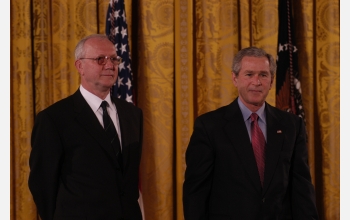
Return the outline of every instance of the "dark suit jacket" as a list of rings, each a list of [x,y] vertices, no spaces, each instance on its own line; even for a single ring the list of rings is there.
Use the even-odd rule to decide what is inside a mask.
[[[304,124],[301,118],[273,107],[266,103],[267,137],[265,172],[265,180],[262,188],[260,183],[258,171],[248,132],[242,115],[237,99],[229,105],[199,116],[195,121],[194,128],[186,154],[186,160],[187,166],[185,174],[185,181],[183,187],[183,196],[184,214],[186,220],[209,219],[221,220],[226,219],[252,220],[259,219],[294,219],[298,220],[305,219],[318,219],[315,203],[315,195],[308,165],[308,154],[307,150]]]
[[[82,219],[86,220],[121,219],[140,220],[142,217],[138,202],[139,193],[138,186],[142,141],[143,127],[142,111],[130,103],[117,99],[112,99],[116,106],[120,122],[122,142],[123,173],[104,130],[93,111],[78,90],[72,95],[56,103],[39,113],[36,118],[31,139],[32,149],[29,162],[30,166],[29,187],[40,215],[43,220],[59,219],[66,220],[72,219],[77,220]]]

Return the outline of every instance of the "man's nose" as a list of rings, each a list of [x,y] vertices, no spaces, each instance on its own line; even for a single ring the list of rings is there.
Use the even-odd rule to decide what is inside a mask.
[[[253,80],[254,84],[259,85],[261,85],[260,77],[261,76],[258,75],[254,76]]]
[[[113,69],[118,67],[118,65],[114,65],[112,62],[110,57],[109,56],[106,60],[106,62],[104,66],[106,67],[104,68],[113,68]]]

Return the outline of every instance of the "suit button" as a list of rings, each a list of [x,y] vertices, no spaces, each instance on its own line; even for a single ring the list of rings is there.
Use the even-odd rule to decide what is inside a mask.
[[[265,198],[263,198],[262,200],[263,204],[265,202]]]

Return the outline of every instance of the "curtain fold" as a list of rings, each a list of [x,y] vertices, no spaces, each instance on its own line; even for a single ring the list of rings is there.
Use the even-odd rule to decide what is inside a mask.
[[[315,101],[315,113],[316,121],[314,129],[316,142],[314,146],[310,146],[315,152],[316,158],[315,168],[316,170],[316,185],[320,184],[322,187],[315,188],[319,196],[317,199],[322,205],[325,219],[338,219],[339,215],[338,211],[340,204],[340,159],[339,161],[340,153],[339,149],[340,143],[340,68],[339,70],[340,62],[340,40],[339,35],[340,31],[339,10],[339,2],[320,1],[316,1],[315,5],[316,11],[315,15],[316,19],[314,37],[314,53],[316,61],[315,64],[315,72],[314,85],[315,91],[314,95]],[[322,168],[322,174],[319,169],[319,168]]]
[[[35,204],[32,202],[31,195],[27,186],[27,182],[29,170],[28,163],[28,156],[30,152],[30,139],[34,113],[33,110],[35,103],[33,102],[34,98],[33,89],[33,73],[32,69],[33,63],[33,50],[31,42],[31,18],[32,16],[30,11],[31,5],[29,1],[23,2],[19,1],[11,1],[10,9],[11,11],[11,41],[10,52],[11,58],[10,77],[11,81],[10,88],[10,103],[11,107],[10,114],[10,120],[11,124],[10,128],[11,158],[11,173],[10,177],[11,189],[11,198],[10,213],[11,219],[36,219],[36,211]]]
[[[140,172],[144,210],[146,219],[172,219],[176,210],[175,203],[175,181],[174,176],[175,152],[174,143],[175,145],[174,129],[175,125],[174,116],[175,112],[174,95],[175,90],[174,86],[175,82],[174,69],[174,47],[175,43],[174,22],[174,1],[139,1],[139,14],[138,55],[137,79],[138,89],[137,100],[138,106],[142,108],[144,116],[144,141],[142,153]]]
[[[231,68],[233,56],[242,48],[255,45],[264,49],[276,58],[278,29],[278,0],[244,0],[240,1],[224,0],[131,0],[125,2],[129,39],[132,49],[133,70],[137,87],[137,104],[144,112],[144,141],[140,171],[145,216],[147,220],[183,220],[182,199],[182,184],[184,180],[185,162],[185,154],[188,142],[192,133],[194,120],[199,115],[230,103],[238,94],[232,83]],[[76,91],[79,85],[79,75],[74,66],[74,51],[76,43],[86,35],[96,33],[105,33],[106,14],[109,0],[31,0],[27,1],[11,0],[11,77],[10,87],[11,103],[11,138],[11,219],[39,219],[27,184],[29,172],[30,137],[35,115],[41,110]],[[298,48],[299,70],[308,134],[309,161],[313,182],[316,188],[317,204],[322,219],[332,220],[340,218],[340,70],[340,35],[339,0],[300,0],[293,3],[296,44]],[[267,99],[270,104],[275,105],[275,82]]]
[[[175,15],[178,15],[179,19],[175,19],[175,57],[174,61],[175,75],[175,119],[176,119],[174,131],[175,131],[175,157],[176,157],[174,165],[175,169],[175,178],[176,186],[175,190],[176,194],[175,198],[176,202],[174,205],[174,219],[182,219],[183,214],[182,201],[182,186],[184,181],[185,161],[185,154],[193,126],[194,118],[194,91],[195,87],[194,83],[195,67],[194,63],[193,32],[193,6],[192,2],[185,0],[175,1]]]

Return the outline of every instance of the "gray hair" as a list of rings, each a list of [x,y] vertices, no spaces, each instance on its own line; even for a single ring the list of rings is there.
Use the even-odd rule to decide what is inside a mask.
[[[93,34],[85,37],[79,41],[75,48],[75,60],[77,60],[83,57],[85,52],[84,47],[85,42],[90,39],[95,38],[102,40],[103,39],[109,40],[109,39],[106,35],[100,34]]]
[[[246,47],[248,48],[241,49],[235,56],[233,60],[232,71],[237,77],[241,69],[241,62],[243,58],[247,56],[250,57],[265,57],[268,59],[269,63],[270,73],[273,78],[276,70],[276,64],[272,55],[268,54],[267,52],[262,49],[255,47]]]

